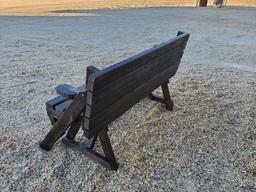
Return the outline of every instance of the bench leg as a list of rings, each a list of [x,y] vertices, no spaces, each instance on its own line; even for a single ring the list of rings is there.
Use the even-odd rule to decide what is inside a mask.
[[[74,121],[71,125],[68,131],[67,136],[68,137],[73,140],[74,140],[75,137],[81,126],[81,122],[82,124],[81,120],[77,120],[79,121]]]
[[[98,133],[98,136],[105,156],[94,151],[93,148],[97,138],[97,136],[92,137],[92,138],[85,142],[81,144],[73,140],[68,137],[67,136],[63,137],[62,142],[63,143],[75,150],[90,158],[103,166],[112,170],[117,170],[118,166],[109,138],[107,134],[107,129],[103,129],[102,131]]]
[[[87,148],[92,149],[93,149],[97,140],[97,136],[98,137],[96,134],[95,136],[89,139],[86,143]]]
[[[40,144],[40,147],[48,151],[51,150],[51,149],[54,144],[60,137],[64,135],[65,132],[73,122],[77,120],[83,110],[85,106],[85,97],[84,93],[78,93],[80,94],[76,95],[73,101],[70,105],[65,111],[60,118],[56,122],[53,126],[53,127],[44,139]]]
[[[166,109],[170,111],[174,110],[173,109],[173,105],[174,107],[173,101],[171,100],[168,86],[168,82],[165,83],[161,85],[163,86],[161,86],[162,88],[164,99],[166,105]]]
[[[113,150],[108,136],[107,133],[107,129],[103,129],[99,134],[100,143],[101,143],[105,156],[109,161],[111,165],[111,169],[113,170],[117,170],[118,166]]]
[[[151,93],[149,96],[150,99],[164,104],[166,105],[166,109],[170,111],[174,110],[173,109],[173,105],[174,107],[173,101],[171,100],[168,86],[168,82],[165,82],[165,83],[161,85],[162,90],[163,94],[163,97],[160,97],[155,95]]]

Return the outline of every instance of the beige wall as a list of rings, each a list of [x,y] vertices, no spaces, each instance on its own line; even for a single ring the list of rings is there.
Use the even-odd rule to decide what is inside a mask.
[[[230,6],[249,6],[256,7],[256,0],[229,0],[225,1],[228,3],[225,5]],[[215,0],[208,0],[208,5],[211,6],[213,5],[213,1]]]
[[[232,6],[255,6],[256,8],[256,0],[227,0],[227,5]]]
[[[89,7],[94,4],[99,6],[108,7],[108,5],[120,5],[120,6],[124,5],[126,6],[130,5],[137,6],[135,5],[154,6],[195,6],[199,0],[110,0],[112,1],[106,0],[0,0],[0,7],[1,9],[8,8],[34,6],[49,6],[68,5],[66,6],[73,5],[79,5],[83,4],[83,7],[87,6]],[[227,5],[230,6],[256,6],[256,0],[227,0]],[[209,6],[213,5],[213,0],[208,0],[208,4]]]
[[[197,3],[197,0],[0,0],[0,15],[24,15],[28,16],[28,15],[32,16],[47,15],[56,15],[52,11],[56,10],[79,9],[89,10],[93,9],[116,8],[124,8],[147,7],[160,7],[183,6],[190,6],[195,7]],[[256,0],[227,0],[227,6],[252,6],[256,7]],[[208,6],[213,6],[213,0],[208,0]]]

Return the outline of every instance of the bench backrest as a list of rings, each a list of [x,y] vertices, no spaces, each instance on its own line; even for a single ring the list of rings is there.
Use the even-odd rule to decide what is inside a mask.
[[[84,126],[85,132],[87,137],[90,138],[96,134],[110,123],[120,116],[142,99],[148,95],[162,84],[168,81],[171,77],[175,75],[182,57],[185,47],[189,37],[187,33],[178,32],[178,36],[175,38],[159,45],[153,47],[139,54],[92,74],[88,77],[87,88],[88,89],[87,96],[87,101],[85,113]]]

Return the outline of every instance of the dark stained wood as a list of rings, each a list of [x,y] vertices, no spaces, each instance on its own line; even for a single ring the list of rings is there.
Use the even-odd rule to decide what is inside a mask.
[[[86,84],[88,84],[88,80],[90,75],[98,71],[101,71],[99,69],[93,66],[89,66],[87,67],[86,76]]]
[[[208,2],[208,0],[199,0],[199,6],[202,7],[206,7]]]
[[[78,94],[80,90],[69,85],[65,84],[60,84],[62,85],[58,85],[56,88],[56,91],[58,95],[62,96],[67,99],[72,99]]]
[[[72,122],[67,134],[66,135],[68,138],[74,140],[75,137],[79,130],[81,126],[82,121],[79,119],[79,120]]]
[[[75,88],[69,85],[63,84],[65,85],[59,85],[56,89],[57,93],[62,95],[64,96],[59,96],[54,98],[50,100],[46,103],[46,107],[47,113],[51,122],[54,126],[50,132],[46,137],[41,143],[40,146],[46,150],[50,150],[52,146],[58,138],[59,137],[64,134],[64,130],[68,129],[69,125],[70,124],[71,124],[70,129],[67,135],[68,138],[74,139],[75,136],[81,126],[81,122],[83,115],[81,112],[72,112],[70,108],[69,108],[72,102],[73,104],[71,105],[79,105],[79,101],[78,97],[74,102],[70,99],[73,99],[80,91],[80,95],[81,95],[85,94],[82,92],[86,92],[86,84],[82,85],[77,88]],[[92,66],[88,66],[90,67],[87,67],[87,77],[88,77],[95,72],[100,70],[97,68]],[[76,117],[78,121],[74,121],[74,119],[69,119],[71,118],[73,114],[71,113],[79,113],[78,117]],[[85,107],[85,102],[86,98],[80,103],[84,106],[79,106],[77,109],[78,111],[80,107]],[[66,112],[63,116],[63,112],[68,108],[69,112]],[[73,111],[76,111],[76,109],[73,109]],[[60,122],[58,122],[58,119],[60,119]],[[51,142],[49,141],[52,140]]]
[[[175,59],[171,57],[167,57],[164,61],[168,64],[164,64],[160,60],[159,63],[155,63],[160,65],[159,66],[158,68],[157,64],[156,67],[146,68],[145,71],[141,71],[131,76],[127,79],[121,80],[113,85],[113,87],[109,87],[105,89],[98,92],[92,92],[88,91],[87,101],[89,97],[96,98],[91,100],[96,102],[92,104],[87,103],[87,105],[89,105],[86,109],[86,116],[88,117],[92,117],[106,108],[112,105],[123,97],[126,96],[142,84],[148,81],[153,78],[161,72],[168,69],[168,67],[172,67],[177,69],[179,64],[178,60],[179,61],[181,57],[182,53],[179,53],[179,57],[175,58],[176,60],[172,60]],[[164,65],[160,68],[161,64],[162,64]]]
[[[57,106],[68,100],[68,99],[62,96],[58,96],[46,102],[46,107],[54,110],[56,107]],[[85,84],[82,85],[76,88],[77,89],[80,91],[85,91],[86,87]]]
[[[57,120],[56,116],[51,114],[54,112],[55,112],[54,107],[48,106],[50,107],[46,107],[47,114],[52,125],[54,125]]]
[[[169,91],[168,86],[168,82],[166,82],[161,85],[161,86],[164,97],[157,96],[152,93],[151,93],[147,96],[152,100],[162,103],[166,105],[166,109],[172,111],[173,109],[173,105],[174,107],[173,101],[171,100]]]
[[[178,66],[174,65],[160,73],[153,78],[146,82],[124,97],[119,100],[109,107],[97,115],[90,118],[86,117],[84,121],[84,127],[88,129],[88,133],[87,137],[89,138],[91,137],[101,129],[105,126],[110,123],[125,112],[155,89],[164,82],[168,80],[169,78],[175,74],[177,70],[177,67]],[[88,107],[90,106],[86,106],[86,108]]]
[[[61,103],[67,100],[67,99],[61,96],[58,96],[46,102],[46,106],[51,108],[54,109],[55,107],[56,106]]]
[[[183,53],[183,48],[179,47],[174,50],[172,50],[161,56],[151,61],[145,66],[141,67],[136,70],[125,75],[118,80],[111,83],[103,88],[99,90],[93,91],[88,91],[87,102],[88,105],[97,105],[101,107],[94,106],[95,109],[102,110],[99,108],[103,108],[111,104],[137,87],[142,83],[150,79],[154,76],[172,65],[178,63],[175,61],[180,60]]]
[[[170,97],[169,89],[168,88],[168,82],[165,82],[165,83],[161,85],[163,94],[164,96],[165,103],[166,105],[166,109],[170,111],[174,110],[173,109],[173,105],[174,106],[173,102]]]
[[[62,114],[57,114],[57,112],[55,111],[56,110],[48,107],[46,107],[47,114],[51,121],[52,118],[54,120],[50,122],[53,124],[58,120],[56,119],[59,119],[61,115]]]
[[[64,112],[60,118],[53,126],[53,127],[44,139],[40,144],[40,147],[48,151],[51,149],[54,144],[60,137],[64,135],[65,131],[68,129],[72,122],[76,121],[80,115],[83,110],[84,110],[86,97],[85,93],[82,93],[82,92],[75,96],[75,97],[73,101],[70,105]]]
[[[178,31],[177,34],[177,36],[179,36],[186,33],[183,32],[181,31]]]
[[[96,162],[109,169],[113,169],[112,166],[112,165],[107,158],[100,154],[96,152],[91,149],[88,148],[86,143],[82,144],[79,143],[73,140],[68,138],[69,137],[63,137],[62,142],[63,143],[75,150],[85,155]]]
[[[112,170],[116,170],[118,169],[118,165],[112,148],[109,138],[107,134],[107,128],[105,128],[100,131],[98,135],[99,135],[100,142],[102,146],[105,156],[111,164],[111,168]]]
[[[62,96],[58,96],[46,102],[46,107],[47,107],[54,110],[56,106],[60,105],[61,104],[67,100],[68,99]],[[87,80],[89,76],[93,73],[99,71],[99,69],[93,66],[88,66],[90,67],[87,67],[86,78]],[[74,89],[78,89],[80,91],[85,91],[86,89],[86,84],[84,84]],[[74,88],[68,85],[66,85],[72,88]],[[57,92],[58,94],[58,91]]]
[[[153,47],[150,51],[146,51],[145,54],[139,54],[130,59],[124,61],[95,73],[91,75],[88,81],[87,102],[85,114],[86,117],[84,122],[84,126],[88,133],[87,137],[91,137],[101,129],[101,128],[106,126],[151,92],[164,82],[169,80],[176,73],[186,45],[189,35],[178,31],[177,38],[166,43]],[[168,109],[172,110],[172,102],[170,99],[166,99]],[[90,83],[95,84],[90,87]],[[167,94],[166,90],[164,93]]]
[[[102,155],[94,151],[93,150],[94,145],[97,138],[97,136],[96,136],[85,142],[81,144],[75,141],[67,135],[64,138],[63,136],[62,143],[63,143],[76,150],[87,156],[105,167],[110,169],[112,170],[116,170],[118,169],[118,165],[112,148],[109,138],[107,134],[107,128],[104,128],[106,129],[102,129],[99,133],[99,136],[100,142],[102,146],[103,151],[105,156]]]
[[[56,113],[63,115],[61,114],[69,107],[72,102],[72,100],[67,100],[62,103],[56,106],[55,105],[55,109]]]
[[[148,96],[153,100],[161,102],[165,104],[167,110],[173,110],[173,102],[170,97],[168,86],[169,79],[176,73],[189,37],[188,33],[178,32],[177,37],[143,52],[102,70],[100,70],[95,67],[91,66],[87,68],[86,85],[78,88],[74,88],[68,85],[60,85],[56,88],[57,92],[60,96],[48,101],[46,105],[47,113],[53,125],[53,127],[44,140],[39,145],[46,150],[50,150],[55,142],[68,130],[62,142],[74,149],[82,153],[96,161],[102,165],[113,170],[117,170],[118,166],[107,132],[108,130],[108,124],[116,119],[132,107],[144,97]],[[82,124],[84,134],[88,139],[86,142],[81,144],[74,141],[74,139]],[[99,138],[105,156],[98,153],[93,150],[97,138]],[[159,97],[152,94],[153,91],[160,86],[162,87],[163,97]]]

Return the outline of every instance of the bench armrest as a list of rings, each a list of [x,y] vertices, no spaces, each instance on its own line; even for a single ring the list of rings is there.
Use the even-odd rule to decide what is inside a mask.
[[[67,84],[62,84],[60,85],[59,85],[55,88],[58,95],[59,95],[65,98],[66,99],[72,99],[80,92],[86,92],[86,85],[83,85],[77,88],[71,86]],[[87,66],[87,71],[86,82],[88,81],[88,77],[93,73],[99,71],[99,69],[93,66],[89,66],[88,68]]]
[[[81,93],[81,89],[76,88],[66,84],[60,84],[62,85],[58,85],[56,88],[56,91],[58,95],[62,96],[67,99],[73,99],[80,91]],[[82,90],[85,91],[87,90]]]

